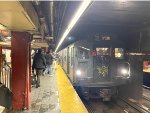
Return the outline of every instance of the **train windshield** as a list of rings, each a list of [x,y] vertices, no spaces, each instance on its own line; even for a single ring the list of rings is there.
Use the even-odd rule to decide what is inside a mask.
[[[89,55],[90,49],[80,46],[78,48],[78,58],[81,59],[89,59]]]
[[[118,59],[123,59],[124,57],[124,49],[122,48],[115,48],[115,58]]]
[[[96,48],[97,55],[110,55],[110,48]]]

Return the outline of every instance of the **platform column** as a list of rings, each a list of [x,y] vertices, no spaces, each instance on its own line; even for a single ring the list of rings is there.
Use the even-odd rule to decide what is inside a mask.
[[[2,67],[2,46],[0,46],[0,79],[1,77],[1,73],[2,69],[1,71]]]
[[[30,68],[31,64],[30,56],[31,58],[30,47],[30,41],[31,37],[29,33],[25,32],[12,32],[12,39],[11,43],[12,49],[12,57],[11,55],[12,61],[12,95],[12,105],[13,109],[18,109],[29,108],[31,104],[31,66]]]

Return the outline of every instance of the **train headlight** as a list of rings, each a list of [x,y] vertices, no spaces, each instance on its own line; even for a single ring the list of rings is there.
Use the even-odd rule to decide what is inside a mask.
[[[130,70],[125,68],[122,68],[120,71],[121,74],[123,78],[125,77],[126,78],[130,78]]]
[[[76,73],[77,76],[80,76],[82,74],[81,70],[77,70]]]
[[[127,62],[120,62],[122,63],[118,63],[117,68],[117,77],[121,78],[126,79],[130,78],[130,64]]]
[[[129,74],[128,70],[123,68],[122,70],[121,68],[121,74],[125,75]]]

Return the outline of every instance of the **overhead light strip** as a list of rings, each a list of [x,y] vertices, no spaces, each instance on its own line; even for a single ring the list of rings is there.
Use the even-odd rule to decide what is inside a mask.
[[[56,53],[58,49],[66,37],[74,26],[79,19],[80,17],[89,5],[91,2],[91,0],[84,0],[81,4],[79,8],[76,12],[69,24],[61,38],[55,50]]]

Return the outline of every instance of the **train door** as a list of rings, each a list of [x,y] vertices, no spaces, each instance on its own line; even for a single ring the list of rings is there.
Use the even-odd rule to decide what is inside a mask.
[[[62,50],[61,53],[61,65],[63,68],[63,62],[64,62],[63,58],[64,56],[63,51],[65,50]]]
[[[106,82],[111,80],[110,76],[109,75],[109,66],[110,62],[111,48],[107,47],[96,47],[96,57],[94,57],[93,67],[95,71],[93,71],[93,75],[94,81]]]
[[[69,46],[67,49],[67,74],[70,74],[70,57],[69,52],[70,54],[69,50]]]
[[[68,72],[70,72],[69,76],[71,81],[74,82],[74,47],[72,47],[74,46],[70,47],[70,71]]]

